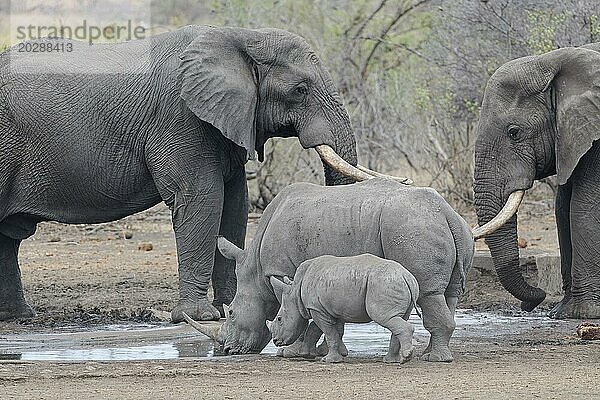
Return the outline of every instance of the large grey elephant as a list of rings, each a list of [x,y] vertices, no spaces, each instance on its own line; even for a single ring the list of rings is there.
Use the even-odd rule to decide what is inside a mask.
[[[217,234],[225,235],[239,246],[243,246],[247,219],[247,193],[244,164],[257,153],[262,160],[264,143],[273,136],[297,136],[305,148],[316,147],[325,161],[326,184],[335,185],[373,177],[374,171],[356,168],[357,159],[354,136],[349,119],[327,71],[305,41],[297,36],[277,29],[249,29],[191,26],[143,40],[111,45],[94,45],[66,40],[73,51],[53,58],[50,71],[45,63],[51,59],[40,53],[21,53],[15,46],[0,56],[0,321],[34,314],[24,297],[18,263],[19,243],[33,234],[39,221],[53,220],[65,223],[99,223],[119,219],[164,201],[171,209],[179,262],[179,303],[172,312],[173,322],[181,321],[183,311],[200,320],[219,319],[223,304],[232,302],[236,287],[234,264],[215,253]],[[95,72],[99,66],[125,67],[126,73]],[[214,303],[208,302],[207,293],[212,276]],[[344,173],[333,170],[330,163]]]
[[[418,281],[420,294],[417,303],[421,306],[424,326],[431,334],[430,342],[422,357],[426,361],[447,362],[452,360],[449,341],[455,327],[454,314],[458,298],[463,291],[474,250],[473,236],[468,225],[434,189],[405,186],[388,179],[376,179],[365,182],[337,187],[323,187],[306,183],[299,183],[289,186],[277,195],[264,212],[251,245],[244,251],[222,238],[218,241],[222,254],[237,261],[238,291],[230,307],[230,314],[222,327],[197,323],[189,319],[194,326],[223,344],[225,352],[233,354],[259,352],[265,347],[271,337],[265,323],[277,314],[279,303],[270,281],[271,277],[294,276],[297,268],[305,261],[322,255],[353,256],[368,253],[401,263]],[[314,356],[316,343],[323,332],[312,323],[304,334],[283,356]]]
[[[541,55],[516,59],[500,67],[490,79],[486,87],[478,130],[475,155],[475,178],[474,182],[475,202],[480,225],[487,224],[476,231],[476,237],[487,235],[486,241],[490,249],[498,275],[504,287],[522,302],[522,309],[530,311],[545,299],[545,291],[525,283],[519,268],[516,212],[526,190],[530,188],[535,180],[556,174],[559,184],[556,200],[556,217],[561,258],[564,298],[548,315],[555,318],[600,318],[600,43],[574,48],[563,48]]]

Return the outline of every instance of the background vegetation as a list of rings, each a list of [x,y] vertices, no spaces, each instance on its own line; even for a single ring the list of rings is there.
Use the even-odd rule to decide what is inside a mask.
[[[595,0],[273,0],[152,0],[152,29],[158,32],[193,23],[253,27],[279,27],[299,34],[306,38],[330,70],[348,109],[357,136],[360,162],[372,168],[414,178],[417,184],[434,186],[457,208],[469,207],[472,202],[472,178],[474,137],[483,91],[488,78],[501,64],[518,57],[546,52],[559,47],[580,45],[600,40],[600,4]],[[258,176],[251,183],[251,203],[255,209],[262,209],[281,188],[296,180],[322,182],[322,166],[313,151],[301,149],[296,139],[277,139],[269,141],[266,162],[247,166]],[[548,186],[538,185],[537,192],[555,187],[551,178]],[[5,8],[9,0],[0,0],[0,9]]]
[[[501,64],[518,57],[546,52],[559,47],[580,45],[600,40],[600,4],[592,0],[551,1],[547,0],[305,0],[214,0],[203,2],[201,8],[192,0],[171,0],[169,6],[157,2],[157,15],[168,25],[201,21],[219,25],[233,25],[249,27],[273,26],[296,32],[308,40],[329,68],[348,109],[357,137],[361,162],[375,169],[414,177],[418,184],[434,186],[457,208],[470,207],[472,200],[473,143],[482,97],[487,79]],[[311,150],[302,150],[294,139],[271,140],[268,159],[264,164],[251,166],[257,170],[257,180],[252,183],[251,203],[261,209],[283,186],[298,180],[321,181],[321,166]],[[548,191],[542,184],[536,191]],[[542,197],[551,201],[545,192]]]

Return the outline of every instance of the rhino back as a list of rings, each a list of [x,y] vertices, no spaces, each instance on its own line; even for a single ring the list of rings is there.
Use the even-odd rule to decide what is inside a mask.
[[[446,217],[449,206],[438,193],[431,189],[410,187],[387,180],[374,179],[369,181],[346,186],[324,187],[305,183],[292,185],[276,197],[278,204],[273,208],[260,245],[260,261],[265,275],[294,275],[295,271],[302,262],[322,255],[351,256],[368,253],[399,262],[407,268],[417,279],[423,291],[444,293],[456,260],[456,251]]]
[[[303,263],[298,270],[294,285],[300,289],[296,293],[301,297],[301,301],[305,309],[318,311],[347,322],[367,322],[372,320],[373,315],[387,313],[391,316],[404,313],[411,304],[411,293],[418,295],[418,286],[414,277],[399,263],[389,260],[385,260],[369,254],[364,254],[359,256],[349,257],[343,257],[323,256]],[[406,285],[414,286],[412,291]]]

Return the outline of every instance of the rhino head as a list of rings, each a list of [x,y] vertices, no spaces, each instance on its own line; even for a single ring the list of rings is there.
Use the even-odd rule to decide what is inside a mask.
[[[293,291],[292,281],[285,275],[283,282],[272,276],[270,281],[277,297],[281,304],[281,306],[274,320],[270,321],[267,320],[266,325],[271,333],[275,346],[283,346],[290,345],[295,342],[306,329],[308,324],[308,319],[303,316],[302,311],[303,307],[300,303],[299,293]]]
[[[225,258],[236,260],[237,292],[229,307],[224,307],[226,319],[219,322],[200,322],[194,321],[185,316],[188,323],[221,345],[224,354],[235,354],[260,353],[271,339],[271,335],[265,323],[269,319],[273,319],[279,307],[279,302],[269,281],[258,268],[258,254],[254,245],[245,250],[239,248],[223,237],[219,237],[217,243],[219,250]]]

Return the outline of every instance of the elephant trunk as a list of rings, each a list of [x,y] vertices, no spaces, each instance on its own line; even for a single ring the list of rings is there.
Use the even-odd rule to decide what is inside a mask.
[[[546,293],[539,288],[529,285],[522,276],[519,260],[519,253],[517,241],[517,214],[515,213],[504,225],[486,237],[486,243],[490,250],[494,265],[501,283],[512,295],[522,301],[521,308],[526,311],[531,311],[545,299]],[[502,210],[502,196],[490,195],[492,191],[475,184],[475,203],[480,227],[484,226]]]

